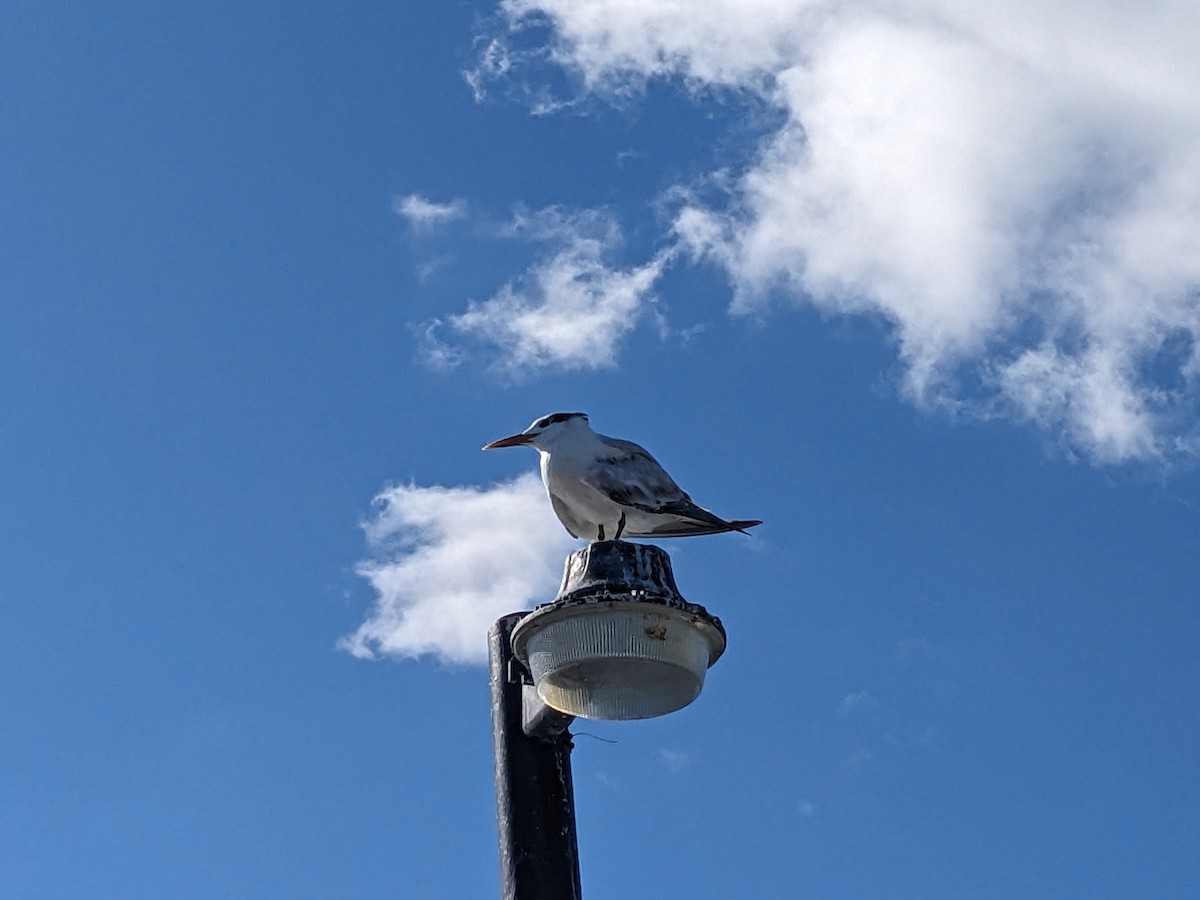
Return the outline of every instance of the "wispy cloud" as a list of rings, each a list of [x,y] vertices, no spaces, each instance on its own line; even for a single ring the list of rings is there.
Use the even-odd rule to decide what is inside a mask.
[[[485,663],[487,630],[498,617],[551,599],[559,581],[563,558],[575,544],[549,513],[543,487],[534,473],[486,488],[407,485],[389,488],[376,498],[374,514],[364,527],[372,556],[358,566],[358,573],[372,584],[376,597],[367,619],[338,645],[361,659],[387,655],[402,657],[432,656],[449,663]]]
[[[451,344],[442,339],[439,334],[440,320],[433,320],[413,325],[409,328],[417,338],[416,361],[422,365],[436,372],[448,372],[460,366],[466,359],[466,354],[462,349]]]
[[[457,199],[444,204],[432,201],[418,194],[412,194],[393,199],[393,210],[408,221],[415,230],[430,230],[436,227],[465,217],[467,212],[465,200]]]
[[[760,314],[781,296],[835,313],[876,315],[892,324],[906,371],[905,393],[918,403],[1029,420],[1103,463],[1200,450],[1200,72],[1200,26],[1191,0],[1166,0],[1149,5],[1087,0],[1007,0],[986,6],[946,0],[710,0],[684,4],[662,0],[507,0],[501,5],[513,29],[535,21],[551,26],[545,55],[570,71],[586,91],[624,97],[653,78],[680,79],[700,95],[711,87],[763,98],[781,112],[780,122],[716,202],[682,204],[674,231],[685,247],[726,267],[734,286],[733,312]],[[525,305],[504,295],[493,310],[515,318]],[[516,333],[497,333],[517,345]]]
[[[660,749],[659,754],[661,761],[670,772],[677,774],[682,772],[690,767],[692,761],[690,755],[681,751],[669,749]]]
[[[620,231],[610,218],[594,212],[571,214],[545,209],[535,214],[518,214],[505,230],[508,235],[549,244],[553,249],[519,279],[508,284],[486,301],[469,303],[467,310],[427,324],[427,336],[442,348],[459,347],[441,334],[456,334],[461,341],[489,346],[495,367],[513,377],[543,369],[601,369],[615,366],[621,343],[647,313],[653,298],[653,290],[672,254],[664,250],[645,263],[624,268],[612,260],[621,243]]]
[[[818,805],[810,800],[801,798],[798,802],[797,809],[801,816],[805,818],[810,818],[814,816],[818,810]]]
[[[859,691],[846,695],[840,702],[838,708],[839,714],[844,717],[857,713],[868,712],[878,708],[879,702],[877,698],[865,691]]]

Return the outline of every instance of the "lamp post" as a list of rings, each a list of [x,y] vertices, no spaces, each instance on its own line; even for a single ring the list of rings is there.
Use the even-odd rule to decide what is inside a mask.
[[[570,760],[572,742],[568,727],[575,717],[616,720],[646,718],[673,712],[692,702],[701,692],[706,671],[724,652],[726,639],[720,620],[678,594],[668,555],[656,546],[612,541],[591,544],[567,557],[562,584],[555,600],[529,613],[514,613],[498,619],[489,632],[490,678],[502,900],[578,900],[581,896]]]

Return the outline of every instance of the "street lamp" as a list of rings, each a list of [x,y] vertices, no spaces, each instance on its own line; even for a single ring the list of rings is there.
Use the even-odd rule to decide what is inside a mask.
[[[591,544],[567,558],[562,585],[555,600],[531,612],[504,616],[490,629],[489,642],[502,900],[579,900],[580,888],[570,764],[571,736],[567,728],[575,717],[617,720],[646,718],[670,713],[694,701],[702,689],[706,671],[726,649],[725,632],[718,619],[678,594],[668,555],[657,546],[610,541]]]
[[[706,671],[724,651],[726,640],[721,623],[700,606],[685,601],[676,588],[667,554],[658,547],[620,542],[592,544],[568,558],[558,598],[521,619],[512,635],[513,652],[530,673],[539,696],[548,705],[561,712],[585,718],[617,720],[648,718],[676,711],[694,701],[701,691]]]

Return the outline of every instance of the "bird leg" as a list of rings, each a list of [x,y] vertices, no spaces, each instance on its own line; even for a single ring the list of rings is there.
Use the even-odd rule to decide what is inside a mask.
[[[614,540],[620,540],[626,524],[626,515],[623,511],[618,523]]]
[[[598,541],[602,542],[605,541],[605,530],[603,524],[598,524]]]

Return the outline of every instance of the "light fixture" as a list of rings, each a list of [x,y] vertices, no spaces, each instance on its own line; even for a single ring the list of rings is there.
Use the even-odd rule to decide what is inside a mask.
[[[512,631],[512,652],[528,668],[541,701],[562,713],[585,718],[617,720],[640,719],[667,714],[690,704],[701,693],[707,669],[723,654],[727,640],[720,620],[678,594],[668,555],[656,546],[612,541],[591,544],[567,558],[562,586],[555,600],[524,617]]]

